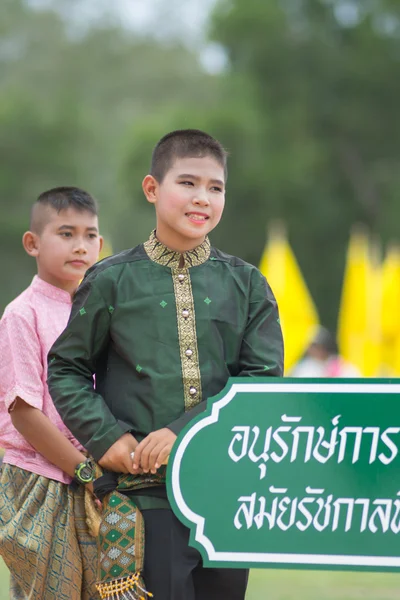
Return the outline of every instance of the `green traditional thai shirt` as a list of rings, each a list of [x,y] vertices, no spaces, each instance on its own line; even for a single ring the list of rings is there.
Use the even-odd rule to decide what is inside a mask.
[[[207,238],[201,246],[182,254],[170,250],[158,241],[154,233],[146,243],[103,260],[89,270],[76,294],[68,326],[50,351],[48,386],[56,408],[72,433],[97,460],[126,432],[131,432],[139,441],[151,432],[167,426],[177,434],[192,417],[206,407],[206,400],[222,390],[230,376],[283,376],[283,344],[276,301],[264,277],[254,266],[211,247]]]

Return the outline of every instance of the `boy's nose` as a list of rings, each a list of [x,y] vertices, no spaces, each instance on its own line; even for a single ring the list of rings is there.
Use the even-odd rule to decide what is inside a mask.
[[[80,240],[77,244],[74,251],[80,254],[85,254],[87,253],[87,249],[84,240]]]
[[[206,193],[197,193],[193,200],[193,203],[200,206],[208,206],[210,203],[208,197]]]

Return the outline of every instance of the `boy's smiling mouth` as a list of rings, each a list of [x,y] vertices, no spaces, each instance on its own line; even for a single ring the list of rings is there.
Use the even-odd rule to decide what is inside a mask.
[[[203,222],[209,219],[209,217],[207,214],[198,212],[188,212],[190,213],[186,213],[186,215],[191,221],[198,222]]]

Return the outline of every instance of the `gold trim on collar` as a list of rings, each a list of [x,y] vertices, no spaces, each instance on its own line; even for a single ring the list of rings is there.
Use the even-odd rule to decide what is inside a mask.
[[[171,250],[159,241],[156,236],[154,230],[151,234],[149,239],[144,244],[144,249],[151,260],[161,265],[173,268],[188,268],[200,265],[207,261],[210,255],[210,243],[208,237],[206,237],[203,243],[192,250],[181,253]]]

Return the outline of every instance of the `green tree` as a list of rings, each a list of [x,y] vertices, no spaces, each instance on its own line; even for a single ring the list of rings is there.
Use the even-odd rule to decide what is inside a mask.
[[[265,242],[268,221],[279,218],[287,223],[290,238],[325,324],[335,328],[347,242],[351,225],[361,221],[384,240],[396,236],[400,207],[396,201],[400,190],[399,162],[400,88],[397,75],[399,67],[399,4],[390,1],[294,0],[219,0],[211,22],[210,39],[222,45],[228,57],[228,71],[219,77],[212,100],[200,107],[181,104],[161,111],[157,122],[142,121],[139,128],[130,132],[121,180],[132,192],[132,204],[138,207],[142,197],[137,174],[145,172],[144,158],[160,135],[160,123],[170,123],[170,129],[189,126],[203,128],[217,136],[230,152],[227,200],[224,218],[212,236],[214,243],[257,265]],[[149,209],[142,206],[146,223],[151,219]],[[140,229],[141,213],[135,226]]]
[[[161,112],[178,102],[201,105],[211,93],[214,80],[203,73],[195,55],[177,42],[158,42],[122,28],[111,14],[76,31],[75,24],[62,16],[63,0],[54,1],[50,8],[38,10],[22,0],[4,0],[0,5],[0,179],[1,242],[0,265],[7,275],[6,284],[0,287],[0,314],[7,302],[26,287],[34,270],[34,262],[24,255],[20,242],[22,234],[28,227],[30,206],[40,192],[55,185],[77,185],[87,189],[99,198],[101,227],[116,249],[135,244],[147,234],[147,227],[133,236],[131,223],[135,223],[135,210],[125,211],[130,199],[123,194],[126,187],[120,186],[119,177],[125,153],[127,131],[144,120],[151,122]]]
[[[252,151],[255,164],[260,165],[259,152],[264,164],[256,168],[255,178],[260,183],[256,219],[250,209],[241,218],[244,231],[253,230],[254,250],[244,254],[253,262],[256,258],[254,251],[264,236],[264,224],[269,218],[281,217],[287,222],[292,242],[325,322],[335,326],[348,232],[354,222],[361,221],[382,237],[396,236],[400,207],[395,201],[400,191],[399,169],[400,109],[399,61],[400,35],[400,6],[397,2],[324,0],[272,0],[262,3],[255,0],[220,0],[214,15],[212,27],[212,38],[222,44],[229,58],[229,77],[241,76],[249,80],[259,114],[258,143]],[[230,199],[238,211],[244,200],[234,184]],[[235,235],[235,249],[241,250],[241,240]],[[247,120],[245,110],[240,117]]]

